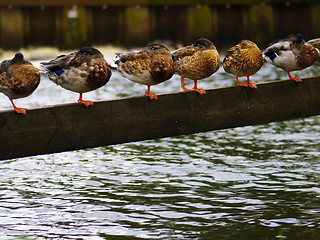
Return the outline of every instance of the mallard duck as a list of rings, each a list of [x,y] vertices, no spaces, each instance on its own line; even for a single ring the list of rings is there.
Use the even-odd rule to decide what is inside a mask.
[[[307,42],[311,44],[317,49],[318,53],[318,57],[314,64],[315,65],[316,65],[320,66],[320,38],[317,38],[315,39],[310,40]]]
[[[293,71],[301,70],[310,66],[314,64],[318,57],[318,52],[315,47],[312,46],[312,44],[305,42],[301,34],[296,34],[293,39],[288,39],[278,40],[270,44],[263,53],[264,57],[267,61],[275,66],[280,68],[287,72],[289,78],[299,83],[301,80],[300,78],[291,76],[290,72]]]
[[[115,63],[118,65],[118,70],[121,75],[126,78],[134,82],[142,84],[147,85],[147,91],[145,92],[145,96],[149,96],[150,99],[158,99],[157,95],[150,92],[150,86],[158,84],[167,80],[171,78],[174,73],[174,65],[171,53],[164,45],[158,44],[152,44],[147,47],[136,52],[122,53],[117,53],[118,59]]]
[[[235,75],[238,86],[248,86],[251,88],[257,88],[256,84],[250,82],[250,76],[254,74],[260,70],[264,62],[261,51],[255,43],[249,40],[242,40],[240,43],[232,47],[228,50],[226,55],[223,61],[223,67],[226,72]],[[238,77],[247,76],[247,80],[246,84],[240,84]]]
[[[30,62],[25,60],[23,54],[17,53],[13,59],[1,62],[0,67],[0,91],[4,93],[10,100],[12,104],[15,111],[19,114],[26,114],[26,108],[19,108],[14,105],[13,99],[22,98],[31,95],[38,86],[40,82],[40,75],[39,70],[35,67]]]
[[[206,78],[210,76],[218,70],[220,66],[220,57],[216,48],[212,42],[204,38],[202,38],[197,40],[192,44],[181,48],[174,51],[172,53],[174,59],[175,73],[181,76],[181,86],[184,91],[193,91],[184,87],[184,78],[188,78],[194,81],[194,85],[193,90],[194,90],[201,94],[206,94],[205,90],[197,87],[197,81]]]
[[[94,48],[89,47],[87,48],[83,48],[77,52],[74,52],[67,55],[60,55],[55,59],[48,62],[43,62],[41,63],[47,72],[50,80],[64,88],[69,90],[80,94],[78,101],[80,103],[82,103],[86,106],[94,105],[92,101],[82,99],[82,94],[86,92],[92,91],[101,87],[105,85],[109,80],[111,76],[111,72],[110,68],[103,55],[100,51]]]

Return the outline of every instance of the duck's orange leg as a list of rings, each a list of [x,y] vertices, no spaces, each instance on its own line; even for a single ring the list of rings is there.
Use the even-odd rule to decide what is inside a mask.
[[[257,85],[253,83],[250,82],[249,76],[247,76],[247,80],[246,85],[250,87],[251,88],[257,88]]]
[[[158,100],[158,98],[156,94],[150,93],[150,85],[148,85],[148,88],[146,92],[145,91],[145,96],[150,96],[148,97],[152,100],[153,99]]]
[[[184,78],[185,77],[181,76],[181,86],[184,91],[192,91],[192,89],[185,88],[184,83]]]
[[[198,93],[202,95],[202,94],[206,94],[205,90],[200,88],[197,88],[197,80],[194,80],[194,85],[193,90],[197,91]]]
[[[15,111],[19,114],[26,114],[26,109],[24,108],[20,108],[16,107],[13,101],[13,100],[10,99],[11,102]]]
[[[300,78],[296,77],[292,77],[290,73],[288,72],[287,72],[290,79],[294,80],[296,82],[301,82],[302,80]]]
[[[237,78],[239,77],[236,77],[237,85],[238,86],[243,86],[247,87],[249,85],[245,84],[240,83],[239,79]]]
[[[93,104],[93,102],[88,100],[83,100],[82,98],[82,94],[81,92],[78,100],[78,103],[83,103],[86,107],[94,105]]]

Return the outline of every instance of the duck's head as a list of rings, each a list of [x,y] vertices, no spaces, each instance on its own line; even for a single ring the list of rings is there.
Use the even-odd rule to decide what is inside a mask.
[[[170,50],[169,52],[168,48],[161,44],[151,44],[146,48],[149,50],[153,51],[154,53],[161,54],[170,54],[171,56]]]
[[[257,45],[253,42],[249,40],[242,40],[239,44],[239,47],[240,45],[241,49],[244,49],[257,48]]]
[[[79,50],[79,54],[86,55],[84,56],[97,57],[103,57],[103,55],[100,51],[95,48],[89,47],[85,47],[87,48],[83,48]]]
[[[11,64],[24,63],[25,63],[25,61],[24,57],[22,53],[16,53],[14,58],[11,60]]]
[[[292,43],[295,45],[297,45],[301,43],[304,43],[304,40],[302,34],[298,33],[298,35],[297,33],[293,39],[292,38]]]
[[[204,38],[199,38],[201,39],[197,39],[193,44],[194,47],[199,47],[199,48],[204,50],[207,49],[215,48],[214,44],[209,40]]]

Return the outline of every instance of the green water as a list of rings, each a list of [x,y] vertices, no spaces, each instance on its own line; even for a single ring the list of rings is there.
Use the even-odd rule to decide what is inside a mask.
[[[235,240],[250,239],[260,240],[269,239],[299,239],[314,240],[320,237],[320,191],[319,184],[320,162],[320,116],[308,118],[204,133],[69,152],[10,160],[0,162],[0,239],[167,239],[231,239]],[[31,97],[16,101],[18,106],[33,107],[76,101],[78,96],[58,87],[44,78],[39,88]],[[138,84],[129,82],[113,71],[113,78],[106,86],[94,92],[85,94],[85,99],[98,100],[115,98],[125,96],[143,95],[146,88]],[[207,80],[199,82],[199,87],[208,88],[234,85],[233,77],[220,70]],[[254,83],[261,80],[286,79],[285,73],[265,63],[262,70],[252,78]],[[179,77],[174,78],[150,89],[156,93],[180,91]],[[320,68],[314,67],[293,75],[303,77],[319,75]],[[10,104],[6,98],[0,95],[0,103],[3,109],[10,108]],[[187,86],[191,87],[192,83],[187,81]]]

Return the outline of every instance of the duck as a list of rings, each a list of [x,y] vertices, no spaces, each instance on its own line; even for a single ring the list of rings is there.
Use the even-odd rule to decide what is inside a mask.
[[[297,82],[301,82],[301,78],[297,77],[293,77],[290,72],[304,69],[314,64],[318,57],[318,50],[310,43],[306,42],[303,38],[302,34],[298,33],[291,39],[287,39],[277,40],[272,43],[263,51],[263,55],[266,61],[272,64],[277,67],[282,69],[287,72],[289,78]]]
[[[184,91],[195,91],[202,95],[206,93],[205,90],[197,87],[197,81],[206,78],[210,76],[218,70],[220,66],[220,57],[218,52],[214,44],[209,40],[205,38],[200,38],[190,45],[180,48],[172,52],[174,63],[175,73],[181,77],[181,86]],[[188,78],[194,81],[194,85],[193,89],[187,89],[184,84],[184,78]]]
[[[226,72],[235,75],[237,83],[237,86],[243,86],[253,88],[257,88],[256,84],[250,82],[250,76],[254,74],[260,70],[264,63],[264,59],[263,59],[261,51],[257,45],[253,42],[249,40],[242,40],[242,41],[228,50],[225,57],[223,61],[223,67]],[[238,78],[243,76],[247,76],[247,82],[244,84],[240,83]]]
[[[66,55],[61,55],[52,60],[48,62],[42,62],[40,63],[44,68],[50,80],[63,88],[80,94],[79,96],[78,103],[83,103],[87,107],[93,105],[93,102],[89,100],[83,100],[82,96],[83,93],[95,90],[105,85],[109,80],[112,74],[109,65],[104,58],[103,54],[97,49],[92,47],[85,47],[76,52],[71,53]]]
[[[149,97],[152,101],[152,99],[158,100],[158,96],[155,94],[150,92],[150,88],[152,85],[156,85],[168,80],[173,76],[174,72],[174,65],[171,53],[166,46],[157,43],[153,43],[142,49],[137,51],[133,51],[126,53],[116,53],[117,57],[115,64],[117,65],[117,69],[122,76],[134,82],[142,84],[147,86],[147,90],[144,95]]]
[[[21,114],[26,114],[26,108],[20,108],[15,105],[13,101],[15,99],[22,98],[26,97],[30,95],[35,91],[38,86],[40,82],[40,73],[38,69],[30,62],[26,61],[22,53],[16,53],[13,59],[5,60],[0,63],[0,92],[4,93],[8,97],[11,102],[14,109],[16,113]]]
[[[308,43],[312,44],[316,49],[318,53],[318,57],[314,64],[315,65],[320,66],[320,38],[316,38],[316,39],[309,40]]]

